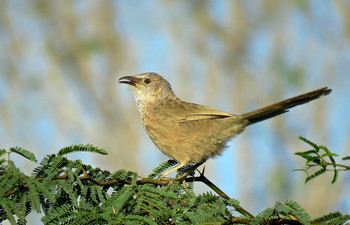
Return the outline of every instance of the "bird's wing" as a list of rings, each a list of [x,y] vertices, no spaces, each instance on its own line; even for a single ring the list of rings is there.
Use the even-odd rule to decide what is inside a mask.
[[[143,114],[143,120],[144,126],[147,132],[156,145],[167,155],[182,163],[199,163],[204,162],[207,158],[212,157],[220,153],[225,146],[225,142],[230,138],[243,131],[244,125],[241,120],[241,117],[212,108],[195,104],[185,102],[175,99],[167,99],[166,101],[158,102],[152,105],[147,112]]]
[[[202,120],[209,120],[220,119],[228,117],[234,116],[234,114],[229,113],[218,110],[217,109],[192,103],[185,102],[178,99],[176,99],[172,101],[168,101],[167,104],[166,108],[171,108],[172,110],[167,111],[168,116],[172,118],[176,118],[177,122],[181,123],[185,123],[190,122]],[[169,115],[170,112],[173,115]]]
[[[190,114],[186,115],[183,119],[178,120],[179,123],[183,123],[196,121],[203,120],[209,120],[220,119],[224,118],[229,117],[228,115],[216,114],[205,114],[202,113],[198,114]]]

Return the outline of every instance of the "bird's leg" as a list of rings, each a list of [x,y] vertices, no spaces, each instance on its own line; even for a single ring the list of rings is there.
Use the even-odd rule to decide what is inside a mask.
[[[204,162],[198,163],[193,166],[188,170],[181,175],[181,176],[176,179],[177,180],[181,180],[188,176],[190,174],[194,172],[198,167],[202,165],[205,161]]]
[[[187,164],[180,163],[179,164],[172,168],[162,173],[158,178],[158,180],[160,180],[170,174],[186,165]]]

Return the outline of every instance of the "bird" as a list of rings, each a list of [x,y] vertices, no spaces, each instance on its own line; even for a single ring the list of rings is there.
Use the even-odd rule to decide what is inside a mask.
[[[327,87],[322,88],[294,97],[242,114],[234,114],[226,112],[210,107],[184,101],[177,97],[172,89],[170,84],[159,74],[152,72],[148,72],[130,76],[123,76],[117,81],[120,83],[128,84],[131,88],[136,100],[138,110],[140,113],[143,126],[146,132],[154,143],[164,154],[177,162],[175,166],[162,173],[157,179],[160,180],[177,170],[187,165],[192,165],[196,168],[205,162],[210,158],[213,158],[221,154],[231,139],[242,132],[246,127],[264,120],[286,113],[291,108],[308,102],[329,94],[332,90]]]

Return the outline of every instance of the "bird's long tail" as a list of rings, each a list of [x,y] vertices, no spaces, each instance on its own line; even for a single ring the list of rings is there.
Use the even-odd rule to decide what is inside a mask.
[[[249,124],[248,125],[262,121],[276,116],[282,114],[289,111],[288,110],[288,109],[308,102],[316,99],[322,96],[329,94],[332,90],[327,88],[328,87],[324,87],[298,96],[287,99],[282,101],[262,108],[246,113],[242,114],[243,118],[248,120]]]

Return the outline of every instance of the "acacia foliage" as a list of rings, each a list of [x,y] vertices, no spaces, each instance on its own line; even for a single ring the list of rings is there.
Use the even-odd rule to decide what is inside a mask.
[[[159,174],[173,165],[171,161],[163,163],[155,169],[148,178],[140,178],[135,172],[120,170],[113,173],[83,164],[81,160],[71,160],[66,157],[67,154],[78,151],[86,151],[101,154],[108,154],[105,150],[88,144],[69,146],[62,149],[56,154],[46,156],[33,171],[29,177],[10,160],[10,154],[18,154],[32,161],[37,162],[34,154],[20,147],[9,148],[8,152],[4,149],[0,150],[0,154],[3,158],[0,161],[0,221],[8,220],[13,224],[26,224],[26,217],[31,211],[43,212],[44,216],[41,219],[44,224],[312,224],[344,224],[350,219],[350,215],[344,215],[338,212],[328,214],[320,218],[312,219],[302,207],[293,201],[282,203],[277,202],[273,207],[266,209],[254,216],[241,208],[238,200],[228,198],[210,192],[197,195],[193,192],[193,183],[195,179],[188,179],[186,184],[180,181],[173,181],[169,183],[159,182],[153,179]]]

